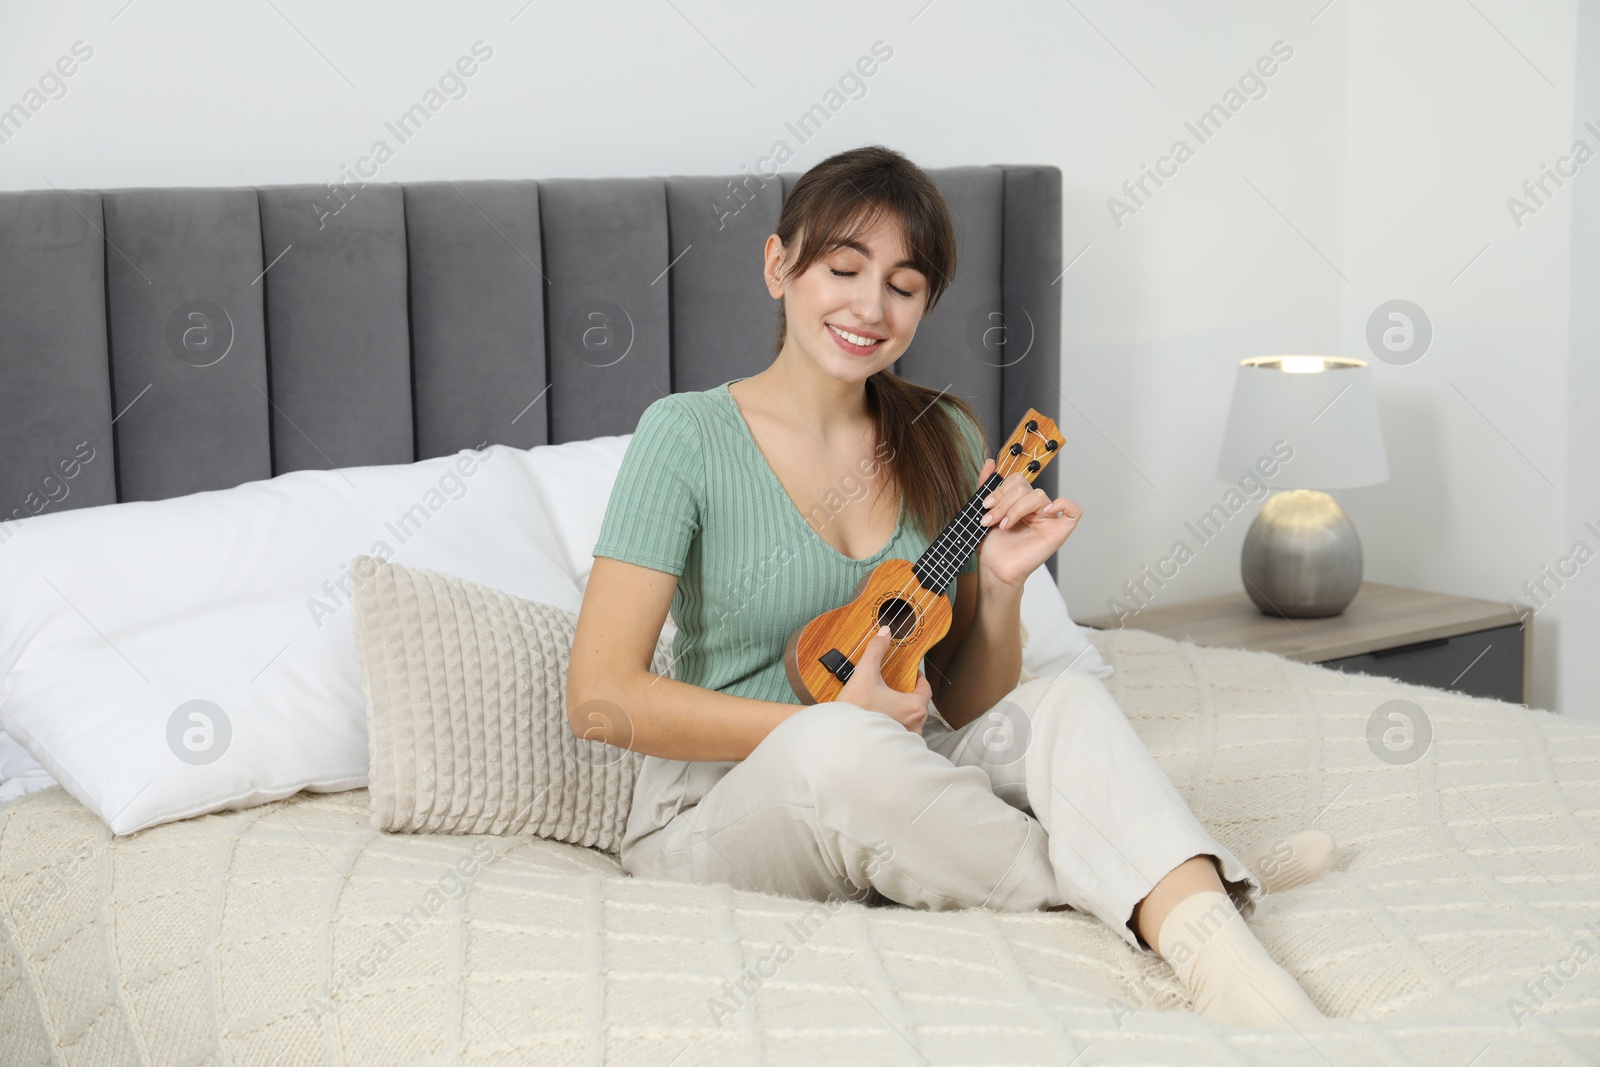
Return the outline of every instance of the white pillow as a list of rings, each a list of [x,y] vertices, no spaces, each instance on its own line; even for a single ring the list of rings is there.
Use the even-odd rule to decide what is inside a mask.
[[[532,482],[568,562],[568,570],[581,590],[585,588],[594,563],[592,550],[598,539],[610,495],[632,434],[628,434],[511,451]]]
[[[46,771],[16,742],[7,734],[0,730],[0,803],[5,801],[52,786],[56,784]]]
[[[610,495],[632,434],[518,450],[515,454],[538,491],[546,513],[562,548],[580,592],[585,589],[594,564],[593,547],[597,542]],[[678,630],[669,613],[664,623],[661,638],[670,641]]]
[[[585,588],[593,563],[592,548],[596,544],[610,494],[632,434],[515,451],[538,489],[580,590]],[[1108,678],[1113,670],[1089,641],[1086,630],[1072,620],[1052,575],[1041,565],[1024,583],[1021,619],[1029,637],[1023,653],[1023,670],[1042,676],[1070,669]],[[677,630],[670,616],[662,632],[669,637]]]
[[[334,791],[365,785],[368,773],[365,713],[349,603],[348,562],[360,553],[436,570],[576,612],[582,600],[528,477],[503,445],[415,463],[296,473],[156,502],[129,502],[21,519],[0,560],[0,725],[71,793],[120,834],[210,811],[265,803],[303,790]]]
[[[1023,669],[1039,676],[1055,674],[1067,669],[1092,674],[1101,678],[1110,677],[1114,666],[1105,663],[1098,650],[1089,640],[1087,630],[1072,620],[1055,580],[1046,567],[1041,565],[1032,572],[1025,581],[1021,606],[1021,618],[1028,635],[1023,654]]]

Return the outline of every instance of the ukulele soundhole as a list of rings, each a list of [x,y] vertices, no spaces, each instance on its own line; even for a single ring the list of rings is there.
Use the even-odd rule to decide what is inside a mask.
[[[891,637],[895,640],[900,640],[911,634],[916,626],[916,612],[911,604],[901,598],[891,598],[879,604],[877,610],[878,625],[890,627]]]

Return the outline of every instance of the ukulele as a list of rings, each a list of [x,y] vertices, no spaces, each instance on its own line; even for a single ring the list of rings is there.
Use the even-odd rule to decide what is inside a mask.
[[[896,558],[884,561],[861,579],[849,603],[815,617],[792,634],[785,646],[784,665],[791,688],[805,705],[837,700],[862,650],[882,625],[890,628],[890,646],[885,653],[880,672],[886,684],[902,693],[913,690],[924,655],[949,631],[953,608],[943,589],[990,529],[979,522],[986,511],[981,502],[1012,472],[1022,472],[1030,482],[1054,457],[1062,443],[1057,424],[1030,407],[997,457],[996,469],[915,563]]]

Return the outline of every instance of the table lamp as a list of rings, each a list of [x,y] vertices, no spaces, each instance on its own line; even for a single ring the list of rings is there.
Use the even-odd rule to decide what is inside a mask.
[[[1241,554],[1241,571],[1246,593],[1263,613],[1287,617],[1323,617],[1341,614],[1355,596],[1362,580],[1363,560],[1361,542],[1348,516],[1326,490],[1372,485],[1388,480],[1388,469],[1369,368],[1364,360],[1336,357],[1289,355],[1243,359],[1238,367],[1217,473],[1221,479],[1238,482],[1242,472],[1262,475],[1275,466],[1272,488],[1284,490],[1268,497],[1248,531]]]

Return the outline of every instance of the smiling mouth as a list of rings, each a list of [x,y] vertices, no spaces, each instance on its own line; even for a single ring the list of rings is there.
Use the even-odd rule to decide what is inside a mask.
[[[836,341],[843,348],[856,354],[867,354],[872,352],[883,343],[883,339],[877,339],[869,338],[842,330],[832,324],[825,324]]]

